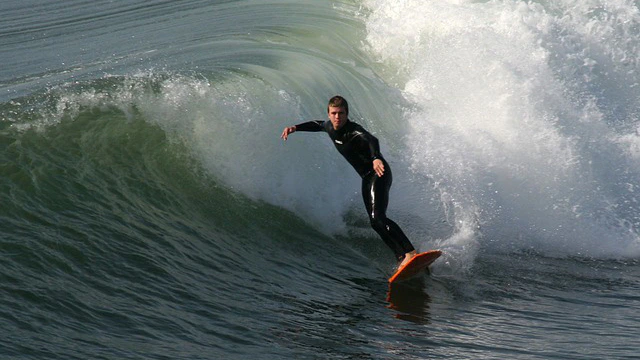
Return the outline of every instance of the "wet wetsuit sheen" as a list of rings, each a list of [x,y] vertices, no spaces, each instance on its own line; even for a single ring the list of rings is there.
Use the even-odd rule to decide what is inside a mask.
[[[389,192],[392,182],[392,174],[390,166],[382,156],[380,152],[378,139],[365,130],[362,126],[349,120],[344,125],[339,131],[334,129],[331,121],[311,121],[296,125],[296,131],[316,132],[323,131],[329,135],[336,148],[354,168],[362,179],[362,194],[373,229],[380,235],[383,240],[392,250],[399,261],[404,258],[404,254],[415,249],[397,224],[385,216],[389,198]],[[373,168],[374,159],[379,159],[383,162],[385,170],[382,177],[378,177]]]

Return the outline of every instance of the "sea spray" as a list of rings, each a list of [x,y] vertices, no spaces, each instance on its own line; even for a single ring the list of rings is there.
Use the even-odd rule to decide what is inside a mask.
[[[459,235],[474,230],[467,242],[481,241],[485,246],[504,251],[535,249],[550,255],[559,254],[604,257],[637,256],[640,252],[638,233],[640,208],[634,190],[639,174],[633,158],[637,135],[638,83],[640,66],[635,58],[640,45],[638,6],[631,1],[605,2],[556,2],[552,5],[529,2],[496,1],[390,2],[372,0],[364,3],[372,10],[368,22],[368,47],[384,64],[388,83],[397,83],[413,106],[404,114],[410,128],[406,143],[412,158],[412,169],[437,183],[444,200],[455,209],[454,224]]]

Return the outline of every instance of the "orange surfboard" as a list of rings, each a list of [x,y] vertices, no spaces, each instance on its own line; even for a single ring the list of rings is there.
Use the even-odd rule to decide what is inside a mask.
[[[416,255],[406,264],[398,269],[394,275],[388,280],[390,284],[391,283],[402,281],[410,278],[425,270],[425,269],[439,257],[441,256],[442,252],[439,250],[431,250]]]

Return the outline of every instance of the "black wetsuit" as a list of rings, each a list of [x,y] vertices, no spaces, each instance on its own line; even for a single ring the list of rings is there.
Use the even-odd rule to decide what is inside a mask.
[[[330,121],[311,121],[296,125],[296,131],[316,132],[323,131],[328,133],[336,148],[354,168],[362,178],[362,194],[373,229],[381,236],[383,240],[392,250],[399,261],[404,258],[404,254],[415,249],[397,224],[386,216],[386,211],[389,199],[389,192],[392,182],[392,174],[390,166],[382,156],[380,152],[378,139],[365,130],[362,126],[347,119],[346,124],[340,129],[336,131]],[[377,158],[383,162],[385,170],[382,177],[378,177],[373,168],[373,162]]]

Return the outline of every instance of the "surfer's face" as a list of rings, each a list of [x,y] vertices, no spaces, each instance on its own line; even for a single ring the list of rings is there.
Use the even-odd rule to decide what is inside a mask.
[[[345,109],[341,107],[328,107],[328,116],[333,126],[334,130],[339,130],[346,123],[348,118],[347,113]]]

